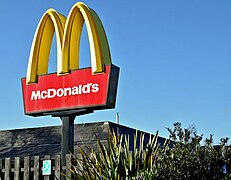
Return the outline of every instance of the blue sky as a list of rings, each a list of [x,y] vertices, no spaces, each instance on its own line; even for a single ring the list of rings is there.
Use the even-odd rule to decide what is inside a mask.
[[[102,121],[115,121],[115,114],[119,111],[121,124],[153,133],[159,130],[161,136],[168,137],[167,127],[172,127],[174,122],[181,122],[184,127],[195,126],[199,134],[203,133],[206,138],[212,133],[217,143],[221,137],[231,137],[231,85],[230,81],[231,75],[231,19],[231,1],[203,0],[186,1],[182,0],[151,0],[141,1],[121,0],[113,1],[99,0],[95,1],[85,0],[86,4],[97,12],[103,23],[108,37],[113,63],[121,68],[116,108],[112,110],[96,111],[95,113],[76,118],[76,123],[84,123]],[[61,124],[60,118],[44,117],[35,118],[24,115],[21,85],[20,79],[25,76],[31,44],[36,27],[43,13],[49,8],[53,8],[66,16],[76,1],[72,0],[64,1],[59,0],[39,1],[23,0],[19,1],[14,0],[2,2],[0,8],[1,25],[0,34],[0,65],[1,69],[0,108],[1,115],[0,122],[0,130],[57,125]],[[81,44],[81,62],[83,67],[90,65],[89,48],[86,32],[84,28]],[[56,72],[56,56],[55,45],[51,51],[49,72]]]

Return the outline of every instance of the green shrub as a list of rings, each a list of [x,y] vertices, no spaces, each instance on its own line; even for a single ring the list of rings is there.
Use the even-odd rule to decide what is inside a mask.
[[[175,123],[173,129],[168,129],[170,136],[170,140],[174,141],[173,147],[165,146],[160,149],[158,157],[153,166],[153,170],[151,173],[153,179],[174,179],[178,180],[183,179],[188,180],[201,179],[199,180],[208,179],[230,179],[230,166],[231,150],[230,146],[227,146],[228,138],[221,139],[220,145],[216,146],[213,145],[213,141],[212,134],[208,139],[207,137],[202,145],[202,135],[197,135],[195,128],[183,129],[182,128],[180,123]],[[145,178],[147,175],[142,176]]]
[[[75,158],[77,165],[70,170],[76,179],[102,179],[115,180],[130,179],[134,180],[165,179],[178,180],[183,179],[187,180],[202,179],[230,179],[231,175],[231,148],[227,145],[228,141],[228,138],[221,139],[220,145],[214,147],[212,135],[203,142],[202,143],[203,135],[197,135],[195,128],[183,129],[180,123],[175,123],[173,129],[168,128],[170,135],[169,139],[161,147],[158,143],[158,132],[155,136],[151,137],[149,143],[145,144],[144,141],[144,134],[140,135],[138,140],[137,132],[134,136],[134,149],[129,151],[129,140],[130,138],[123,135],[117,135],[114,133],[108,135],[107,146],[103,145],[97,136],[97,141],[98,151],[95,151],[89,147],[87,152],[81,149],[82,160]],[[169,142],[173,142],[171,146]]]
[[[141,134],[139,141],[138,140],[138,136],[136,132],[134,139],[134,147],[133,151],[129,151],[129,137],[125,137],[124,135],[117,135],[113,132],[111,136],[108,132],[107,147],[101,143],[100,139],[97,136],[97,142],[98,150],[96,153],[93,149],[89,148],[87,152],[82,150],[82,147],[80,150],[82,156],[81,160],[74,157],[75,161],[77,162],[77,166],[75,166],[70,170],[76,179],[106,179],[115,180],[126,179],[130,179],[138,173],[145,170],[152,171],[153,160],[158,158],[156,156],[159,147],[157,143],[157,134],[151,138],[150,137],[150,141],[146,146],[144,143],[144,134]],[[137,143],[139,142],[139,146]]]

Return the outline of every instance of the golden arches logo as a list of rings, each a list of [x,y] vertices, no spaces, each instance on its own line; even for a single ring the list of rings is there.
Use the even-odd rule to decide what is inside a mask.
[[[77,2],[71,9],[67,18],[53,9],[47,10],[42,17],[38,25],[36,30],[31,48],[28,66],[27,70],[26,83],[29,84],[37,82],[37,75],[48,74],[48,63],[50,54],[50,50],[53,36],[55,31],[56,36],[57,50],[57,75],[61,75],[69,73],[72,70],[79,68],[79,55],[80,41],[83,24],[85,21],[88,34],[91,55],[91,59],[92,73],[95,74],[104,72],[104,65],[111,65],[111,57],[107,39],[103,26],[97,14],[91,9],[81,2]]]

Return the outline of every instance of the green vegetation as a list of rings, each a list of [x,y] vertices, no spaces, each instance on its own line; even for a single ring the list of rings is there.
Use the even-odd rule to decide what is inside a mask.
[[[170,135],[168,140],[161,146],[158,142],[158,132],[155,136],[151,136],[149,143],[144,144],[144,134],[138,136],[136,132],[134,136],[134,148],[129,150],[129,140],[130,138],[123,135],[108,134],[107,147],[101,143],[99,138],[97,136],[98,151],[96,152],[89,147],[87,151],[81,150],[82,159],[81,160],[74,157],[77,165],[72,167],[71,171],[73,175],[74,179],[84,179],[120,180],[127,179],[136,180],[165,179],[178,180],[183,179],[187,180],[204,179],[231,179],[231,148],[228,144],[228,138],[221,139],[220,146],[214,146],[212,135],[203,142],[202,139],[203,139],[202,135],[197,135],[195,128],[183,129],[180,123],[175,123],[173,129],[168,128]]]

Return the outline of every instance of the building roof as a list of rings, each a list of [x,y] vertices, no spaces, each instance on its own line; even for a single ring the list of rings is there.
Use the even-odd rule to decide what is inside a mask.
[[[61,138],[62,130],[61,126],[49,126],[51,127],[31,128],[24,129],[8,130],[0,131],[0,158],[13,157],[38,156],[52,155],[61,154]],[[109,132],[110,133],[113,131],[130,136],[130,142],[134,141],[132,139],[137,130],[125,126],[106,121],[106,122],[87,123],[79,124],[74,124],[74,144],[75,154],[78,154],[79,150],[79,146],[83,147],[87,146],[97,150],[97,143],[96,134],[102,142],[106,144]],[[145,140],[147,143],[151,134],[145,133]],[[158,141],[163,144],[166,139],[159,137]],[[143,132],[138,131],[138,135]],[[130,145],[132,149],[133,144],[131,143]]]

